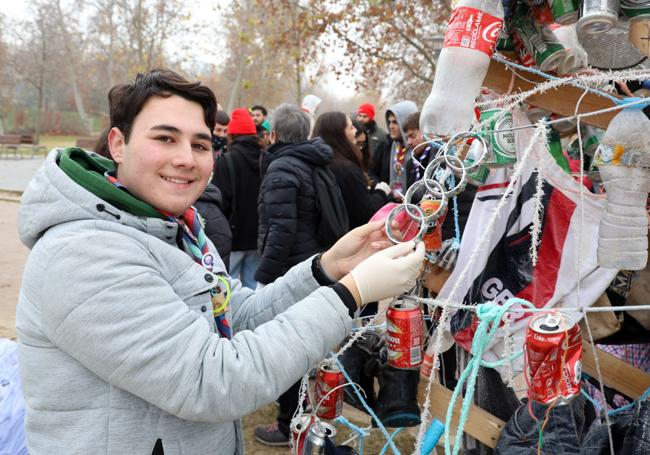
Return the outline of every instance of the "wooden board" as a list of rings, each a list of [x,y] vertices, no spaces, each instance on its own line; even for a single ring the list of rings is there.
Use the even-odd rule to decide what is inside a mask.
[[[639,398],[650,386],[650,374],[632,366],[625,362],[599,349],[596,349],[601,370],[603,383],[632,398]],[[594,357],[594,347],[588,342],[583,340],[583,370],[597,380],[598,378]]]
[[[464,431],[468,434],[491,448],[495,448],[502,428],[506,425],[503,421],[477,406],[472,404],[470,409],[469,416]],[[433,416],[444,423],[446,419],[447,409],[453,392],[440,384],[433,382],[431,390],[431,402],[430,411]],[[462,396],[457,403],[454,412],[452,423],[452,429],[457,427],[461,404]],[[423,399],[419,402],[424,403]],[[425,382],[421,380],[421,384]]]
[[[585,91],[572,86],[565,85],[557,89],[530,96],[526,101],[531,104],[562,116],[570,116],[574,115],[575,108],[578,100]],[[506,93],[511,82],[512,72],[503,64],[492,60],[483,85],[500,93]],[[615,104],[609,99],[590,93],[584,97],[580,105],[579,113],[590,112],[610,107]],[[538,83],[547,81],[541,77],[528,73],[522,74],[521,70],[516,72],[533,82],[533,84],[515,76],[513,92],[530,90]],[[619,111],[581,118],[581,122],[604,129],[606,129],[610,121]]]

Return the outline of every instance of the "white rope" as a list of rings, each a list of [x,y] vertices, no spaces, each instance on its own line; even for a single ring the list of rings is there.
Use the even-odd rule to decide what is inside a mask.
[[[543,203],[544,197],[544,191],[543,162],[541,159],[537,165],[536,184],[536,191],[534,197],[534,204],[532,224],[530,229],[531,237],[530,255],[533,267],[536,266],[538,258],[538,249],[542,227],[542,215],[544,211],[544,207]]]
[[[504,340],[503,358],[510,359],[514,351],[513,341],[512,337],[511,328],[511,319],[508,314],[504,314],[503,320]],[[504,364],[504,374],[505,382],[508,387],[512,387],[514,376],[513,368],[512,363],[512,359]]]

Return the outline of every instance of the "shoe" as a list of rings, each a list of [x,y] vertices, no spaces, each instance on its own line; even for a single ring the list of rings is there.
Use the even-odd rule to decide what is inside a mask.
[[[278,425],[277,421],[272,424],[267,426],[257,426],[254,431],[255,439],[261,443],[270,446],[289,446],[289,437],[281,432]]]

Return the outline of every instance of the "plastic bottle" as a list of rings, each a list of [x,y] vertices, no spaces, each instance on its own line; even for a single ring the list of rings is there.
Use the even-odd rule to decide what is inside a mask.
[[[647,198],[650,191],[650,121],[642,111],[644,104],[626,108],[612,119],[593,158],[598,167],[606,193],[606,210],[600,221],[598,245],[598,264],[604,267],[626,270],[641,270],[645,268],[648,256],[648,215],[646,209]],[[636,98],[627,98],[625,102],[636,100]]]
[[[420,127],[426,138],[447,136],[468,130],[471,125],[474,114],[473,106],[489,66],[491,56],[493,52],[503,24],[503,8],[501,0],[460,0],[452,12],[438,62],[432,89],[422,109]]]

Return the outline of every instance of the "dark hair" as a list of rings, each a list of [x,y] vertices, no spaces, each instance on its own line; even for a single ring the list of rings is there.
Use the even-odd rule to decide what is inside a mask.
[[[112,160],[112,158],[108,144],[108,135],[111,129],[110,127],[103,131],[96,143],[94,147],[94,152],[101,156]]]
[[[419,130],[420,128],[419,124],[420,122],[420,112],[416,112],[409,115],[404,122],[402,126],[402,128],[405,133],[410,130]]]
[[[353,125],[357,131],[355,137],[359,137],[361,134],[365,134],[365,139],[363,143],[361,148],[362,160],[362,166],[364,170],[368,170],[371,166],[371,160],[369,150],[369,143],[368,134],[363,124],[357,120],[352,120]]]
[[[360,151],[347,138],[345,132],[348,116],[342,112],[335,111],[323,113],[317,118],[312,135],[314,137],[319,136],[331,147],[334,153],[334,160],[348,159],[363,169],[363,163]]]
[[[212,90],[197,81],[191,82],[173,71],[164,69],[155,69],[145,73],[139,73],[132,84],[118,84],[111,88],[108,94],[111,127],[118,127],[124,136],[126,142],[128,142],[134,121],[148,99],[154,96],[165,98],[176,95],[201,105],[204,112],[204,119],[211,132],[214,130],[217,107],[217,100]]]
[[[250,110],[251,112],[255,110],[257,110],[261,111],[264,116],[266,116],[268,115],[268,111],[267,110],[264,106],[259,105],[255,105],[250,108]]]
[[[215,124],[226,125],[230,122],[230,118],[226,111],[220,110],[216,111]]]

